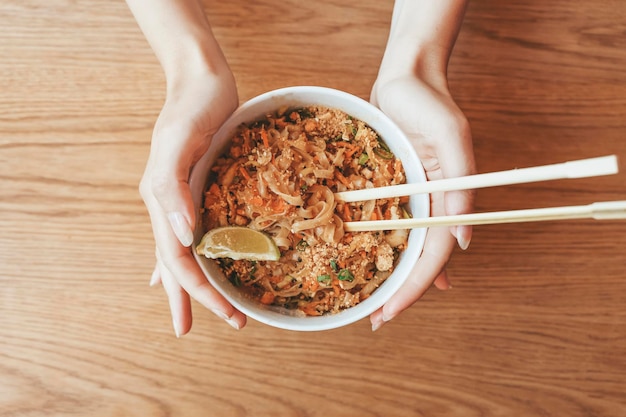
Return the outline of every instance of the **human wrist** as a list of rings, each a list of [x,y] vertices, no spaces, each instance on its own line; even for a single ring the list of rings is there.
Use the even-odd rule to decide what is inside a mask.
[[[167,63],[162,62],[162,66],[165,74],[167,91],[168,97],[174,96],[190,89],[198,89],[198,83],[216,82],[228,85],[232,84],[233,88],[236,89],[234,77],[230,68],[221,50],[214,39],[207,39],[204,41],[198,41],[196,40],[183,43],[181,48],[179,48],[175,54],[171,56]]]
[[[435,2],[428,0],[395,0],[390,32],[379,75],[379,81],[409,76],[416,77],[438,88],[447,88],[447,69],[448,61],[458,34],[468,0],[439,0]]]
[[[376,82],[382,84],[399,78],[414,77],[438,89],[447,89],[447,72],[448,52],[437,45],[425,43],[420,43],[408,38],[394,40],[389,43],[386,49],[379,71]]]
[[[160,63],[163,69],[166,80],[169,88],[178,84],[187,78],[207,74],[219,74],[230,71],[225,58],[218,44],[211,34],[186,34],[177,39],[175,44],[170,45],[166,48],[157,54]]]

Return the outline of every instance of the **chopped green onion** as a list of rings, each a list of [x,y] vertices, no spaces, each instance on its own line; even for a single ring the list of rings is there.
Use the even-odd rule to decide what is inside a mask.
[[[320,282],[328,282],[331,280],[331,276],[327,274],[322,274],[324,275],[318,275],[317,277],[317,281]]]
[[[338,274],[338,279],[342,281],[347,281],[352,282],[354,279],[354,275],[347,269],[342,269]]]
[[[303,239],[297,243],[296,248],[298,251],[302,252],[309,246],[307,241]]]
[[[388,146],[384,141],[379,138],[378,141],[378,146],[388,152],[391,152],[390,148]]]
[[[359,156],[358,163],[360,165],[365,165],[369,159],[369,157],[367,153],[363,153]]]
[[[393,154],[390,150],[386,149],[381,146],[374,148],[373,150],[375,154],[383,159],[390,160],[394,158]]]
[[[335,259],[331,259],[330,261],[330,265],[334,273],[338,271],[338,267],[337,262]]]

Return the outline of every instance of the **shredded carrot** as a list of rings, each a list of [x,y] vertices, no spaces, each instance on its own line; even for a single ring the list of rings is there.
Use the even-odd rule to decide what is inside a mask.
[[[379,220],[378,214],[376,210],[375,210],[371,213],[370,220],[376,221],[374,220]]]
[[[337,170],[335,170],[335,176],[341,183],[347,187],[351,186],[350,185],[350,182],[348,181],[346,177]]]
[[[250,204],[252,204],[254,206],[263,206],[264,202],[264,201],[260,196],[256,196],[250,199]]]
[[[266,290],[260,299],[260,302],[263,304],[267,305],[271,304],[274,300],[275,299],[275,295],[271,292]]]
[[[376,206],[375,209],[376,214],[377,216],[377,220],[382,220],[384,218],[380,206]]]
[[[271,147],[270,146],[269,142],[269,138],[266,130],[265,129],[261,129],[260,134],[263,141],[264,146],[267,148]]]
[[[215,195],[215,196],[219,196],[220,192],[220,190],[219,186],[215,183],[214,183],[210,186],[209,191],[209,193]]]
[[[360,148],[356,145],[349,142],[341,141],[337,142],[335,142],[335,146],[340,147],[346,148],[346,150],[345,154],[348,159],[352,157],[359,149]]]
[[[332,285],[335,296],[339,296],[341,292],[341,288],[339,284],[339,282],[337,278],[333,278],[332,283]]]
[[[279,213],[283,211],[285,207],[284,201],[282,198],[278,198],[278,199],[273,200],[270,205],[271,209],[276,213]]]
[[[318,302],[314,302],[316,303],[310,303],[301,308],[301,312],[302,310],[306,315],[311,316],[319,316],[322,314],[321,313],[317,311],[316,307],[321,303]]]
[[[251,149],[250,140],[250,131],[246,129],[242,134],[243,139],[242,150],[243,148],[243,153],[247,154],[249,153]]]
[[[235,158],[239,158],[242,154],[242,147],[238,146],[233,146],[230,150],[230,154]]]
[[[304,280],[303,285],[303,289],[308,290],[306,291],[316,292],[319,287],[319,282],[316,280]]]
[[[348,204],[344,204],[343,210],[344,212],[344,220],[346,221],[350,221],[352,220],[352,216],[350,210],[350,208]]]
[[[247,170],[242,166],[240,166],[240,169],[239,169],[243,177],[247,180],[251,180],[251,177]]]
[[[347,151],[346,152],[345,154],[348,159],[352,158],[352,157],[359,149],[359,148],[355,146],[355,147]]]
[[[280,129],[284,128],[287,124],[287,122],[282,118],[277,118],[275,121],[275,125]]]

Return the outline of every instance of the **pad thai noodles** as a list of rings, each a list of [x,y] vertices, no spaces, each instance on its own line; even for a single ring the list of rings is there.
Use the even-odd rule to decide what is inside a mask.
[[[400,253],[407,247],[408,230],[381,232],[344,232],[343,221],[394,219],[407,217],[407,197],[348,203],[335,200],[334,192],[392,185],[406,182],[404,170],[400,160],[394,156],[376,132],[364,123],[336,109],[318,106],[298,108],[283,108],[255,122],[239,126],[224,154],[219,157],[210,171],[201,214],[204,231],[223,226],[243,226],[265,232],[273,238],[281,253],[280,261],[256,261],[221,258],[215,261],[231,283],[261,303],[308,316],[331,314],[356,305],[370,296],[391,273]]]

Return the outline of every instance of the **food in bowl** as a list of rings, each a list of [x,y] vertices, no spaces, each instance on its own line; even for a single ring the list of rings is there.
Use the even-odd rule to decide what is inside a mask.
[[[215,259],[219,268],[232,284],[249,297],[264,305],[304,316],[319,316],[337,313],[355,306],[372,295],[393,271],[399,256],[407,247],[408,230],[381,232],[344,232],[344,221],[396,219],[408,216],[407,197],[348,203],[335,200],[334,192],[399,184],[407,181],[402,163],[373,129],[365,123],[336,108],[318,105],[296,107],[283,106],[262,118],[239,126],[222,155],[216,159],[209,171],[200,215],[203,232],[230,226],[247,227],[270,235],[280,251],[280,259],[276,261],[261,261],[223,257]],[[203,255],[202,244],[196,249]]]

